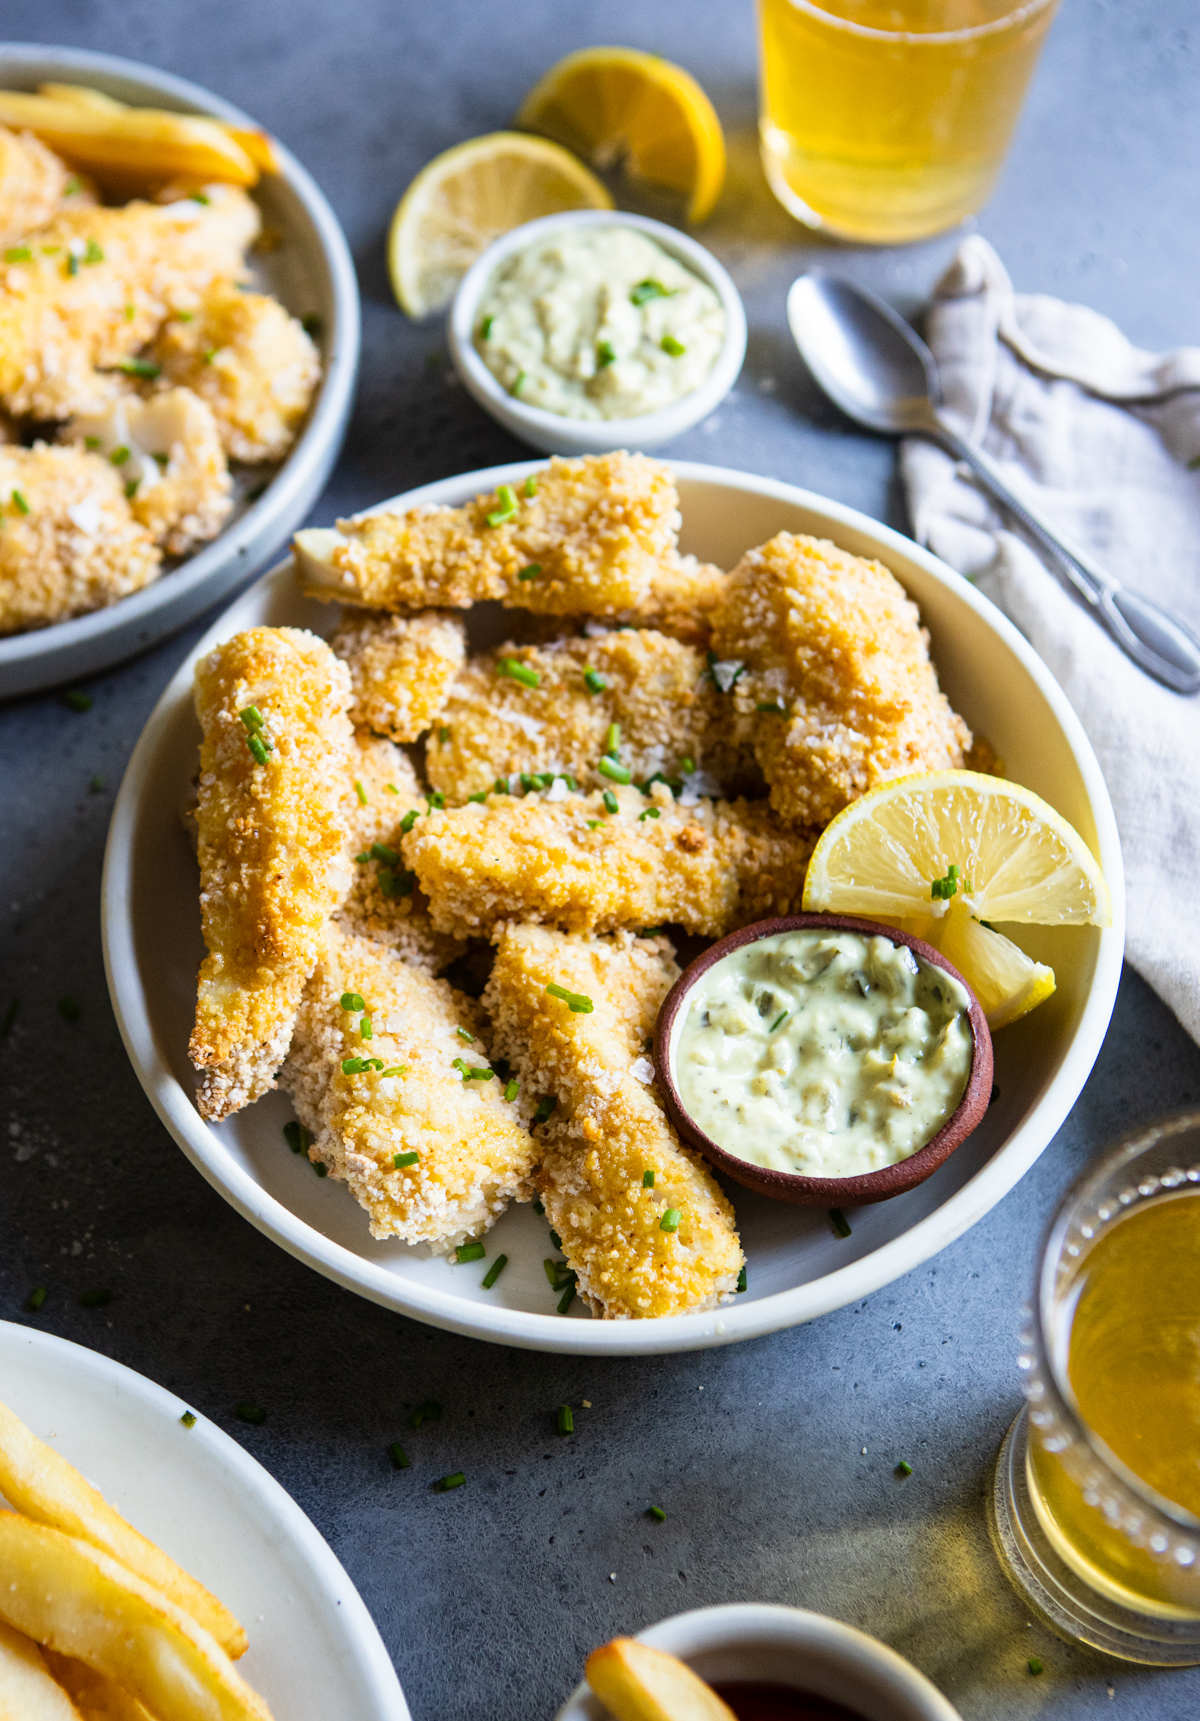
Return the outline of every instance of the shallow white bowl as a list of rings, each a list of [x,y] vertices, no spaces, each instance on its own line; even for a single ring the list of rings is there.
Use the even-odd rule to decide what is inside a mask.
[[[746,318],[740,295],[726,270],[703,245],[664,223],[622,211],[570,211],[524,224],[498,238],[480,255],[459,284],[448,319],[448,338],[452,360],[467,390],[500,424],[527,443],[547,453],[577,456],[623,448],[644,450],[661,445],[693,427],[719,405],[738,378],[744,359],[747,339]],[[726,318],[725,342],[718,359],[700,387],[664,409],[631,418],[596,420],[573,419],[520,402],[502,386],[475,349],[474,337],[480,300],[499,264],[515,252],[565,228],[630,226],[644,233],[708,284],[720,297]]]
[[[923,1674],[882,1642],[827,1616],[780,1605],[733,1604],[690,1611],[662,1622],[636,1635],[641,1642],[679,1657],[709,1683],[752,1681],[789,1685],[806,1694],[837,1701],[867,1721],[961,1721],[958,1712]],[[610,1713],[584,1683],[579,1686],[556,1716],[556,1721],[609,1721]]]
[[[97,1353],[16,1323],[0,1322],[0,1389],[4,1401],[33,1431],[75,1465],[123,1515],[221,1598],[246,1627],[251,1646],[237,1667],[283,1721],[412,1721],[383,1642],[360,1596],[327,1544],[290,1496],[241,1446],[202,1416],[190,1430],[179,1422],[188,1404],[145,1378]]]
[[[0,698],[10,698],[88,676],[141,651],[180,628],[241,585],[303,520],[322,490],[340,450],[353,402],[360,346],[360,309],[355,271],[342,230],[322,192],[299,162],[279,145],[282,173],[264,176],[252,193],[267,223],[283,235],[277,249],[252,260],[269,289],[297,316],[319,316],[323,379],[301,435],[260,499],[236,508],[222,534],[152,584],[109,607],[45,628],[0,638]],[[32,90],[45,81],[85,83],[129,104],[206,114],[252,128],[257,122],[229,103],[194,84],[139,63],[99,53],[32,44],[0,44],[0,88]]]
[[[548,1232],[529,1205],[513,1206],[486,1237],[488,1259],[505,1252],[510,1262],[493,1291],[480,1288],[486,1262],[458,1267],[394,1241],[372,1242],[364,1214],[347,1191],[286,1150],[280,1130],[291,1114],[286,1095],[274,1093],[215,1128],[202,1121],[193,1104],[195,1077],[187,1057],[201,945],[196,866],[177,819],[194,773],[199,732],[192,708],[193,665],[213,645],[252,625],[295,625],[331,634],[340,609],[300,596],[289,561],[265,576],[223,615],[180,668],[145,727],[122,783],[110,827],[101,900],[109,991],[129,1056],[162,1121],[190,1159],[236,1209],[293,1254],[357,1293],[430,1324],[525,1348],[596,1354],[658,1353],[724,1344],[783,1328],[860,1299],[936,1254],[988,1212],[1041,1154],[1074,1104],[1100,1049],[1120,977],[1124,922],[1123,874],[1113,811],[1093,752],[1063,693],[1017,630],[963,578],[906,538],[850,509],[780,482],[695,463],[676,462],[684,549],[728,568],[748,549],[784,529],[828,536],[850,552],[883,559],[920,605],[942,681],[953,705],[998,748],[1013,776],[1047,798],[1094,846],[1113,894],[1112,928],[1027,929],[1021,942],[1056,969],[1059,989],[1050,1001],[995,1039],[996,1101],[976,1133],[919,1189],[852,1214],[853,1236],[837,1239],[822,1212],[792,1208],[739,1189],[733,1194],[748,1264],[748,1291],[716,1311],[628,1323],[591,1320],[579,1308],[560,1318],[542,1267]],[[538,463],[523,462],[454,477],[413,491],[385,506],[458,503],[503,482],[519,484]],[[500,643],[494,605],[471,614]]]

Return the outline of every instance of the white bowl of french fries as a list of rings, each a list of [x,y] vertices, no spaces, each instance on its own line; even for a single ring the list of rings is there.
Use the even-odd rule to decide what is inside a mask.
[[[100,1354],[14,1323],[0,1323],[0,1499],[9,1509],[0,1509],[0,1712],[29,1721],[80,1721],[80,1717],[182,1721],[217,1713],[231,1721],[305,1721],[409,1721],[409,1712],[377,1629],[344,1570],[302,1511],[243,1448],[174,1395]]]
[[[989,1211],[1045,1148],[1076,1099],[1100,1047],[1120,975],[1124,920],[1114,816],[1092,751],[1060,690],[1014,627],[964,580],[901,535],[827,499],[749,474],[620,454],[495,468],[428,485],[351,522],[298,535],[297,557],[261,579],[209,632],[166,690],[132,757],[110,826],[102,908],[110,993],[130,1058],[169,1133],[229,1202],[282,1246],[357,1293],[434,1325],[529,1348],[615,1355],[697,1348],[759,1335],[853,1302],[924,1261]],[[996,1036],[994,1102],[972,1137],[923,1185],[831,1221],[719,1183],[682,1150],[656,1096],[647,1038],[676,973],[677,927],[704,939],[797,907],[813,835],[775,811],[775,789],[730,787],[754,762],[738,751],[734,671],[703,645],[758,588],[766,539],[802,579],[807,566],[861,631],[877,626],[845,591],[884,593],[939,745],[971,746],[967,727],[991,742],[1012,779],[1046,798],[1092,848],[1112,891],[1109,923],[1021,927],[1025,962],[1054,968],[1054,996]],[[200,876],[179,821],[197,780]],[[769,731],[750,681],[749,723],[773,746]],[[777,754],[789,793],[801,789],[786,754]]]
[[[35,45],[0,44],[0,322],[0,397],[5,437],[0,462],[0,698],[19,695],[96,672],[170,634],[243,583],[311,508],[337,456],[351,409],[359,348],[359,306],[354,268],[337,219],[307,170],[240,110],[184,79],[110,55]]]

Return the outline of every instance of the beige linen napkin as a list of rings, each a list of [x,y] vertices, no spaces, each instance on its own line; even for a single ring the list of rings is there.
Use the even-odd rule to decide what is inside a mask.
[[[1066,534],[1132,587],[1149,594],[1200,632],[1200,469],[1200,363],[1200,347],[1157,356],[1134,348],[1111,321],[1089,309],[1040,295],[1016,295],[997,255],[981,237],[968,237],[936,290],[925,333],[940,370],[947,413],[955,428],[997,460],[1015,492],[1037,501]],[[1025,634],[1064,688],[1098,756],[1116,811],[1126,870],[1129,959],[1200,1041],[1200,698],[1174,694],[1137,669],[951,457],[929,443],[913,440],[902,446],[902,465],[915,537],[977,584]],[[1158,404],[1121,405],[1174,387],[1186,391]]]

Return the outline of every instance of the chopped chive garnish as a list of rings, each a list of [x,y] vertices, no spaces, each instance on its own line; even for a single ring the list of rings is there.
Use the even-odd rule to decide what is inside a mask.
[[[235,1413],[240,1420],[256,1426],[262,1425],[266,1419],[266,1413],[259,1407],[249,1403],[239,1403],[235,1409]]]
[[[10,1000],[0,1024],[0,1039],[8,1038],[16,1021],[20,1006],[20,999],[14,995]]]
[[[365,1010],[366,1006],[362,996],[354,992],[346,992],[341,995],[340,1006],[343,1011],[352,1012]]]
[[[597,343],[596,350],[596,363],[598,369],[606,368],[615,362],[617,354],[610,341],[604,340]]]
[[[617,761],[605,754],[598,762],[598,771],[610,780],[623,785],[629,784],[632,779],[632,772],[629,767],[622,765]],[[609,810],[615,811],[615,807]]]
[[[895,1467],[895,1473],[901,1477],[907,1477],[913,1474],[913,1468],[909,1462],[905,1460],[901,1460]]]
[[[456,1249],[454,1258],[457,1263],[462,1264],[485,1257],[485,1247],[480,1241],[471,1241],[461,1245]]]
[[[739,660],[718,660],[714,651],[708,651],[707,656],[707,670],[722,693],[729,693],[737,681],[745,672],[745,664]]]
[[[573,1414],[570,1405],[563,1404],[559,1406],[556,1412],[556,1433],[560,1436],[568,1436],[574,1432]]]
[[[460,1025],[456,1027],[456,1034],[463,1040],[468,1043],[474,1043],[475,1036]]]
[[[739,1293],[747,1291],[747,1269],[744,1264],[739,1273],[736,1285],[736,1291]]]
[[[161,366],[146,360],[134,358],[119,361],[115,368],[124,373],[149,380],[155,380],[161,373]]]
[[[515,1078],[509,1080],[504,1090],[504,1096],[505,1100],[511,1103],[517,1098],[520,1090],[520,1082]]]
[[[127,481],[124,487],[125,495],[127,500],[131,500],[135,497],[141,482],[140,478],[134,478]]]
[[[666,1513],[661,1507],[655,1506],[648,1507],[647,1515],[659,1522],[664,1522],[666,1519]]]
[[[89,780],[89,792],[94,793],[102,793],[106,787],[106,780],[102,775],[96,774]]]
[[[63,195],[68,196],[76,195],[81,191],[82,187],[80,179],[74,175],[70,175],[66,181],[63,188]]]
[[[105,253],[93,237],[88,238],[82,261],[86,264],[95,264],[104,260]]]
[[[195,312],[184,310],[177,310],[172,313],[175,319],[185,323],[194,320]]]
[[[505,794],[510,793],[509,778],[497,778],[494,783],[492,793]]]
[[[482,1280],[480,1285],[485,1289],[491,1289],[508,1263],[508,1256],[502,1253],[492,1264]]]
[[[535,1214],[540,1217],[544,1217],[545,1213],[544,1205],[539,1197],[535,1197],[531,1205]]]
[[[263,727],[263,715],[256,705],[247,705],[244,709],[238,712],[247,733],[253,735]]]
[[[14,488],[11,494],[12,503],[22,515],[28,515],[30,512],[30,505],[22,492],[18,489]]]
[[[98,436],[90,435],[84,436],[84,446],[89,450],[94,451],[99,449],[101,440]]]
[[[95,1308],[107,1306],[112,1301],[112,1293],[109,1289],[100,1288],[82,1293],[78,1299],[81,1307],[88,1308]]]
[[[615,758],[619,750],[621,738],[621,731],[619,723],[611,722],[606,731],[603,753]]]
[[[32,260],[32,251],[27,247],[20,246],[8,249],[5,253],[5,261],[9,263],[23,262]]]
[[[540,685],[540,676],[538,672],[512,658],[502,658],[497,665],[497,672],[500,676],[512,679],[527,687],[536,688]]]
[[[589,830],[594,830],[603,826],[603,820],[588,820],[587,825]]]
[[[598,694],[606,690],[609,682],[597,671],[589,667],[584,672],[583,679],[586,690],[593,695]]]
[[[401,855],[389,846],[380,842],[373,842],[369,851],[370,858],[380,861],[387,865],[394,867],[399,866],[401,862]]]
[[[690,755],[686,755],[679,761],[679,770],[685,776],[694,773],[696,766],[694,759]]]
[[[399,828],[402,834],[406,834],[411,831],[417,819],[420,815],[416,809],[411,809],[404,816],[400,823]]]
[[[525,582],[531,581],[537,579],[542,570],[541,564],[537,563],[530,563],[519,571],[518,576],[519,580]]]
[[[92,707],[93,703],[92,696],[78,689],[65,691],[60,697],[63,704],[74,711],[81,713],[88,712]]]
[[[842,1239],[849,1238],[852,1234],[852,1230],[842,1211],[836,1208],[829,1210],[829,1216],[835,1235]]]
[[[619,804],[615,795],[610,789],[603,792],[603,804],[607,812],[612,815],[616,815],[619,810]]]
[[[653,1188],[655,1184],[655,1171],[652,1169],[646,1169],[643,1174],[642,1184],[643,1188]]]
[[[166,453],[156,452],[152,457],[161,470],[165,471],[170,463],[170,455]]]
[[[543,1266],[552,1289],[558,1289],[558,1269],[562,1264],[550,1258],[544,1258]]]
[[[442,1492],[451,1491],[463,1485],[466,1479],[464,1472],[460,1471],[448,1475],[440,1479],[436,1485],[436,1490]]]
[[[557,1231],[551,1228],[549,1233],[551,1241],[556,1249],[562,1250],[562,1243],[561,1238]]]
[[[283,1126],[283,1135],[293,1154],[299,1154],[312,1145],[314,1138],[313,1134],[296,1121],[293,1120]]]
[[[438,737],[440,745],[445,745],[450,741],[451,731],[449,727],[445,725],[440,725],[438,732]]]
[[[585,995],[572,992],[555,983],[550,983],[545,988],[546,993],[555,998],[566,1003],[572,1013],[592,1013],[594,1006],[592,1000]]]
[[[196,1424],[197,1418],[195,1414],[189,1410],[185,1410],[179,1418],[180,1423],[186,1428],[190,1429]]]
[[[407,870],[395,870],[380,866],[377,875],[377,881],[383,895],[390,898],[411,896],[415,883],[415,873]]]
[[[670,334],[665,334],[660,341],[660,348],[669,355],[675,357],[682,356],[686,351],[686,347]]]
[[[756,703],[756,712],[782,717],[788,716],[787,706],[780,700]]]
[[[324,326],[322,317],[316,313],[310,313],[301,318],[301,325],[304,331],[311,339],[315,340],[319,338],[323,331]]]
[[[970,879],[960,877],[960,870],[956,864],[950,864],[944,878],[936,879],[931,883],[931,900],[950,900],[955,896],[960,888],[965,892],[970,892],[973,887]]]
[[[488,315],[483,318],[480,324],[479,331],[479,338],[484,341],[488,339],[495,320],[493,315]]]
[[[681,1210],[669,1207],[664,1213],[660,1222],[660,1230],[670,1233],[677,1232],[681,1219]]]
[[[521,385],[525,380],[525,371],[519,370],[516,375],[516,379],[509,390],[509,394],[520,394],[521,390]]]
[[[386,791],[399,796],[399,790],[395,785],[389,782],[385,786]]]
[[[488,797],[488,791],[480,791],[467,797],[468,804],[485,804]]]
[[[546,1096],[539,1103],[532,1122],[539,1125],[547,1121],[557,1107],[558,1101],[556,1096]]]
[[[385,1077],[404,1077],[409,1071],[410,1066],[406,1064],[402,1064],[385,1068],[380,1073]]]
[[[368,804],[368,797],[361,780],[355,780],[353,785],[355,792],[360,804],[364,806]]]
[[[389,1459],[393,1468],[399,1470],[411,1467],[411,1461],[399,1442],[391,1442],[386,1449]]]
[[[634,306],[639,307],[650,300],[672,296],[672,291],[656,280],[649,278],[639,283],[631,290],[629,295],[630,301]]]
[[[249,503],[255,503],[263,495],[269,486],[269,481],[262,481],[254,486],[246,492],[246,501]]]
[[[497,527],[515,518],[519,508],[515,492],[510,485],[500,485],[497,490],[498,507],[487,515],[487,524],[492,527]]]
[[[248,748],[254,758],[259,765],[267,765],[269,753],[273,750],[272,744],[266,741],[264,737],[256,733],[247,735],[247,742]]]
[[[424,1422],[440,1420],[442,1413],[442,1406],[435,1401],[426,1401],[415,1408],[410,1418],[410,1425],[414,1430],[420,1428]]]
[[[318,1161],[313,1164],[314,1173],[319,1178],[325,1178],[328,1174],[328,1167],[324,1162]]]
[[[787,1019],[790,1013],[789,1011],[785,1010],[773,1021],[768,1031],[770,1033],[774,1033]]]
[[[1035,1656],[1028,1659],[1027,1664],[1030,1674],[1036,1676],[1042,1674],[1044,1670],[1044,1665],[1040,1658]]]
[[[652,807],[639,814],[639,823],[649,819],[658,819],[661,815],[659,807]]]
[[[79,1002],[73,997],[68,995],[60,998],[57,1003],[57,1008],[61,1017],[68,1023],[74,1023],[79,1020],[82,1012]]]
[[[66,262],[67,273],[71,277],[77,276],[79,271],[79,260],[73,252],[68,255]]]
[[[365,1039],[373,1038],[373,1026],[370,1018],[364,1015],[361,1019],[359,1025],[359,1032],[361,1037]]]
[[[202,361],[204,365],[211,365],[215,358],[217,349],[215,347],[205,350],[202,356]]]
[[[38,1312],[43,1306],[47,1298],[48,1292],[46,1286],[38,1286],[33,1288],[26,1299],[25,1306],[29,1312]]]
[[[537,493],[537,485],[535,475],[531,473],[526,479],[522,488],[523,493],[527,498],[531,499],[535,497]]]
[[[576,1290],[574,1282],[567,1286],[557,1306],[557,1312],[561,1315],[566,1315],[576,1295]]]

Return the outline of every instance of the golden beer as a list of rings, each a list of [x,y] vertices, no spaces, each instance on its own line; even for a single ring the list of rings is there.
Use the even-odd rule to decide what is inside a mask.
[[[1025,90],[1059,0],[824,0],[759,0],[761,36],[761,148],[765,171],[777,198],[800,220],[843,237],[876,242],[912,241],[946,229],[983,205],[995,181],[1013,132]]]

